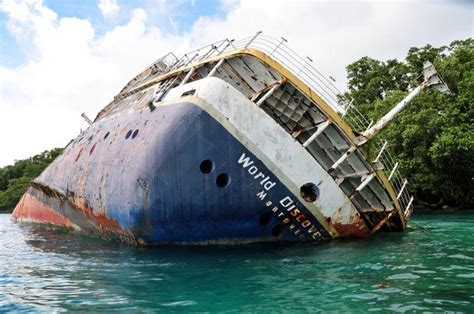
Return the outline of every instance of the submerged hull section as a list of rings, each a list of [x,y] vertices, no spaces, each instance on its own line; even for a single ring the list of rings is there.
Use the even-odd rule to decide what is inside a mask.
[[[55,224],[108,237],[118,237],[128,242],[147,245],[177,243],[243,243],[265,241],[298,241],[326,240],[332,238],[314,217],[262,162],[211,116],[193,103],[180,103],[159,107],[151,113],[137,113],[121,116],[92,127],[69,147],[32,185],[18,206],[13,216],[15,220]],[[133,133],[127,138],[130,129]]]

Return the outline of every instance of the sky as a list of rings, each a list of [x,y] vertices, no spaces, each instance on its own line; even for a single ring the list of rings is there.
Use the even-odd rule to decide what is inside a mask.
[[[161,56],[171,51],[180,54],[224,38],[235,39],[247,37],[259,31],[277,38],[286,37],[289,46],[303,56],[309,56],[320,71],[335,78],[337,86],[344,88],[346,81],[346,66],[364,56],[384,60],[396,58],[403,59],[410,47],[419,47],[428,44],[435,46],[445,45],[456,39],[474,37],[474,1],[437,1],[433,0],[393,1],[309,1],[205,0],[88,0],[74,1],[52,0],[0,0],[0,167],[56,147],[63,147],[86,126],[80,115],[83,111],[93,119],[96,115],[130,79]]]

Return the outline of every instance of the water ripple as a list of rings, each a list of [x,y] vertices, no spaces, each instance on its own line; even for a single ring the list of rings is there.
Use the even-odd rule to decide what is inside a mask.
[[[63,311],[96,312],[153,312],[157,311],[216,312],[306,312],[310,311],[333,312],[472,312],[474,297],[474,250],[470,243],[474,243],[474,221],[472,212],[421,215],[413,217],[414,226],[405,233],[381,234],[368,239],[334,241],[320,245],[277,245],[273,244],[237,247],[175,248],[142,249],[80,236],[55,230],[12,224],[8,215],[0,215],[0,312],[59,312]]]

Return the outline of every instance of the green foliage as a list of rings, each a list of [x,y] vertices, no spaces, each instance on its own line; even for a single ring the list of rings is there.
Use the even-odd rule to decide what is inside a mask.
[[[429,45],[421,48],[410,48],[404,62],[393,60],[382,62],[365,57],[348,66],[348,92],[342,97],[352,99],[362,113],[375,121],[382,116],[407,95],[409,89],[418,84],[424,59],[432,61],[447,83],[455,96],[447,96],[433,90],[424,91],[387,127],[376,137],[389,139],[391,153],[401,162],[403,175],[409,178],[411,191],[415,192],[419,199],[433,201],[441,199],[448,205],[472,208],[474,201],[474,57],[474,39],[456,40],[448,46],[436,48]]]
[[[28,159],[16,161],[14,165],[10,165],[2,168],[0,168],[0,212],[12,211],[22,196],[27,190],[29,182],[41,174],[41,173],[56,157],[62,153],[63,149],[61,148],[56,148],[50,151],[46,151],[40,154],[34,156]]]

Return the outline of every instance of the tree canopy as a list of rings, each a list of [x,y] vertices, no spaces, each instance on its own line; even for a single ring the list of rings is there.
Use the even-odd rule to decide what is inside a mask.
[[[0,212],[9,212],[13,210],[23,194],[26,192],[29,182],[41,174],[44,169],[59,155],[63,152],[63,148],[56,148],[49,151],[45,151],[28,159],[16,161],[13,165],[5,166],[7,167],[0,168]]]
[[[441,202],[446,205],[472,208],[474,201],[474,45],[474,39],[454,40],[449,46],[435,47],[429,45],[419,48],[410,48],[404,61],[392,60],[382,61],[364,57],[347,66],[348,80],[348,91],[342,97],[346,99],[351,99],[358,109],[371,120],[376,121],[406,96],[410,90],[418,85],[422,79],[421,73],[424,60],[431,61],[445,80],[454,95],[450,97],[433,90],[427,90],[421,94],[390,124],[376,137],[388,139],[390,152],[401,162],[401,171],[409,179],[411,191],[420,199],[430,202]]]

